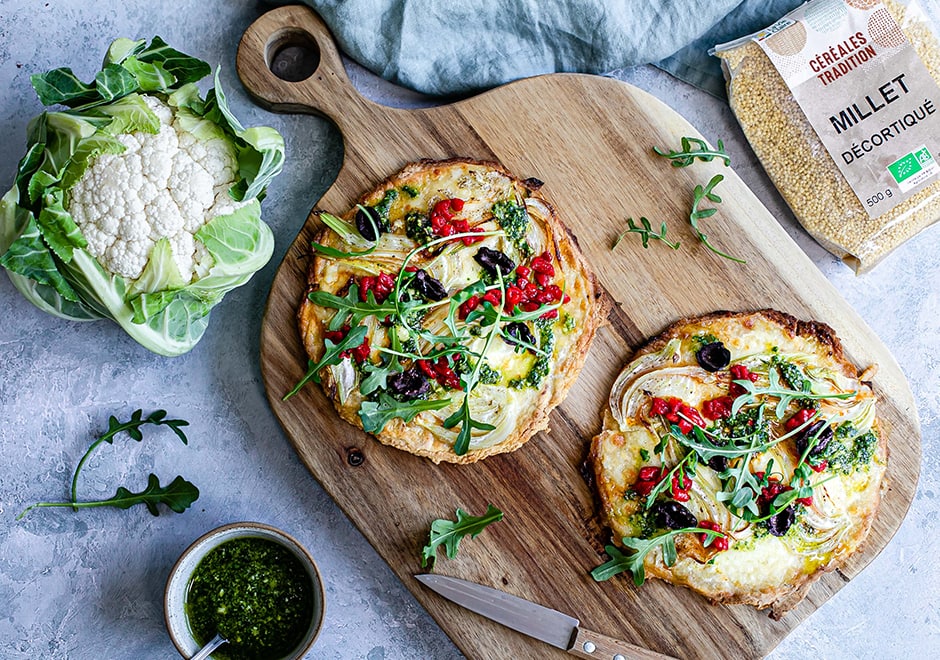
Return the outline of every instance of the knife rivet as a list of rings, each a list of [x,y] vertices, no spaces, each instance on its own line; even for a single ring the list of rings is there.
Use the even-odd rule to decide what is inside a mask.
[[[625,656],[624,656],[621,654],[617,654],[615,655],[614,655],[612,660],[626,660]]]
[[[594,653],[596,649],[596,645],[590,641],[586,641],[583,645],[583,650],[587,653]]]

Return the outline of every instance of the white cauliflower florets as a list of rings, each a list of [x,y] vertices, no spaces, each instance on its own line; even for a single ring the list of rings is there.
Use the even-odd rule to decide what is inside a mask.
[[[69,192],[68,209],[88,242],[88,251],[109,271],[133,280],[141,275],[156,241],[164,237],[169,240],[174,259],[185,282],[207,272],[206,252],[194,234],[214,217],[232,212],[242,205],[233,201],[228,192],[235,180],[238,165],[232,147],[224,140],[200,140],[181,128],[170,106],[155,97],[146,95],[142,98],[160,120],[160,131],[155,134],[140,132],[116,137],[127,148],[122,154],[104,154],[97,157]]]

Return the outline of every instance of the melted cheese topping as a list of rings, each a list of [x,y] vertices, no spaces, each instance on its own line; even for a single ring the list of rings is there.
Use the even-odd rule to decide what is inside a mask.
[[[854,376],[855,371],[829,345],[815,336],[801,336],[788,331],[775,321],[758,314],[721,317],[680,329],[656,351],[642,354],[624,368],[611,390],[610,411],[603,432],[593,440],[592,457],[605,518],[617,543],[622,537],[653,537],[645,518],[646,498],[633,491],[641,468],[647,465],[674,467],[689,450],[670,440],[661,459],[656,447],[669,430],[663,419],[651,412],[652,399],[674,397],[701,411],[705,402],[728,394],[731,377],[726,369],[713,373],[700,368],[694,353],[702,344],[694,336],[714,335],[731,351],[731,364],[743,364],[759,376],[755,386],[768,389],[772,361],[782,359],[797,366],[812,384],[813,394],[844,395],[848,398],[825,398],[814,401],[819,416],[834,428],[850,423],[858,436],[877,431],[874,393]],[[869,462],[849,470],[825,469],[811,474],[812,505],[796,504],[797,520],[785,535],[778,537],[735,515],[718,495],[735,483],[699,460],[688,501],[682,503],[699,521],[715,521],[728,536],[731,549],[721,552],[704,548],[697,539],[677,544],[680,554],[674,566],[665,566],[661,550],[652,551],[644,561],[649,575],[688,586],[708,596],[727,602],[744,602],[783,609],[787,595],[799,592],[820,571],[835,568],[857,549],[868,530],[880,497],[879,493],[887,459],[884,441],[876,446]],[[750,455],[749,470],[754,473],[771,469],[786,485],[800,459],[793,439],[784,439],[769,450]],[[775,422],[778,398],[767,396],[763,414],[770,419],[769,440],[787,433],[783,424],[798,408],[791,402],[781,419]],[[670,499],[668,490],[659,500]]]
[[[363,199],[363,206],[377,206],[391,189],[398,194],[388,207],[389,231],[381,234],[374,251],[361,257],[333,258],[316,257],[311,274],[312,288],[343,296],[351,283],[386,272],[396,278],[407,255],[413,254],[408,263],[440,282],[450,297],[481,280],[484,271],[474,257],[482,246],[502,252],[517,265],[529,264],[534,257],[548,250],[556,273],[552,281],[572,298],[562,306],[551,328],[555,344],[549,355],[549,372],[536,387],[510,385],[515,381],[525,381],[536,363],[537,356],[494,336],[485,351],[483,364],[500,374],[497,383],[478,383],[467,399],[474,420],[497,427],[491,430],[472,429],[470,453],[498,447],[505,443],[513,448],[545,425],[544,414],[560,401],[584,359],[583,351],[572,350],[575,345],[587,349],[581,333],[590,341],[596,325],[592,282],[578,255],[568,241],[557,243],[555,237],[560,227],[549,206],[502,170],[476,163],[450,162],[409,168]],[[461,427],[445,428],[442,422],[462,407],[464,392],[437,386],[430,399],[451,398],[445,409],[420,412],[409,425],[393,418],[377,435],[379,439],[428,456],[435,460],[446,460]],[[406,235],[408,214],[419,213],[427,217],[439,200],[463,199],[463,207],[453,215],[484,232],[498,232],[466,247],[460,239],[427,251]],[[346,420],[358,424],[358,411],[364,399],[357,389],[361,378],[356,369],[351,370],[330,368],[326,388],[338,388],[333,400]],[[492,208],[501,201],[525,206],[529,220],[525,241],[531,248],[530,254],[520,254],[519,246],[502,232]],[[305,345],[314,360],[322,354],[322,333],[336,311],[305,302],[300,315]],[[451,335],[446,321],[450,307],[447,299],[426,314],[421,326],[435,335]],[[321,232],[316,241],[344,252],[367,250],[371,244],[354,235],[348,242],[334,232]],[[390,347],[387,328],[365,319],[370,326],[371,363],[380,364],[384,358],[378,349]],[[484,325],[465,345],[472,353],[481,354],[491,327]],[[437,348],[420,339],[417,346],[424,355]],[[526,323],[538,341],[541,332],[530,319]],[[350,225],[354,224],[356,208],[342,217]],[[458,330],[469,330],[459,318],[456,323]],[[402,359],[405,369],[413,367],[410,359]],[[566,333],[565,324],[582,330]]]

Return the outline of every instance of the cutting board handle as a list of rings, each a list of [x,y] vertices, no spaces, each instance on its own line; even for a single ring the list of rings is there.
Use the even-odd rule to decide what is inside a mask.
[[[248,27],[240,40],[236,60],[237,71],[245,88],[262,107],[277,112],[311,112],[326,115],[336,123],[345,134],[344,125],[354,117],[356,121],[363,121],[367,115],[381,111],[381,107],[361,96],[347,77],[336,43],[327,26],[315,12],[306,6],[292,5],[278,8],[264,14]]]

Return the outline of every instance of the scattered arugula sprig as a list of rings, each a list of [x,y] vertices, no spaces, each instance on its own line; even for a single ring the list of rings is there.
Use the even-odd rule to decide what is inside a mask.
[[[730,156],[726,153],[722,140],[718,139],[716,148],[712,149],[704,140],[692,137],[682,137],[680,151],[671,150],[667,152],[654,145],[653,150],[656,154],[669,159],[673,167],[679,168],[689,166],[697,159],[708,163],[716,158],[723,160],[726,166],[730,166]]]
[[[417,414],[424,411],[441,409],[451,404],[451,399],[436,399],[430,400],[418,399],[407,402],[402,402],[383,392],[378,395],[378,401],[363,401],[358,413],[366,432],[377,433],[381,431],[389,421],[395,418],[400,418],[406,423],[412,421]]]
[[[105,500],[81,502],[77,501],[61,502],[41,502],[31,505],[22,511],[15,519],[20,520],[32,509],[50,507],[70,507],[74,509],[108,506],[125,509],[138,504],[144,504],[152,515],[159,516],[158,504],[163,504],[175,512],[182,513],[198,498],[199,490],[181,476],[177,476],[171,483],[164,487],[160,485],[158,477],[152,473],[148,476],[148,485],[142,492],[134,493],[122,486],[118,488],[114,496]]]
[[[453,559],[457,555],[460,540],[469,534],[471,538],[475,538],[485,527],[492,523],[503,519],[503,512],[491,504],[487,504],[487,511],[481,516],[473,516],[468,514],[460,508],[456,508],[456,521],[441,519],[434,520],[431,524],[430,528],[428,545],[424,546],[421,553],[421,567],[427,567],[429,563],[432,569],[436,561],[438,548],[443,545],[447,558]]]
[[[748,380],[735,380],[734,382],[743,388],[746,392],[736,398],[732,405],[731,414],[736,415],[743,406],[757,402],[759,397],[777,397],[778,401],[775,412],[778,419],[782,418],[789,404],[795,399],[819,400],[830,399],[846,399],[857,395],[857,391],[853,391],[841,393],[814,393],[801,390],[795,390],[782,384],[776,366],[771,366],[768,370],[769,386],[763,388]]]
[[[698,459],[695,453],[690,451],[687,455],[674,466],[663,476],[657,484],[646,497],[645,508],[647,510],[651,508],[659,494],[671,489],[672,487],[672,476],[678,473],[677,480],[680,484],[684,482],[684,478],[687,473],[694,478]]]
[[[114,437],[124,431],[133,439],[139,442],[143,440],[143,435],[140,429],[143,425],[168,426],[185,445],[189,442],[182,428],[189,425],[188,421],[168,418],[165,410],[157,410],[145,417],[140,409],[133,412],[129,421],[121,422],[113,415],[109,417],[108,431],[97,438],[88,448],[77,465],[72,477],[70,492],[71,499],[66,502],[41,502],[30,505],[15,518],[20,520],[32,509],[50,507],[70,507],[74,510],[105,506],[127,509],[136,504],[144,504],[153,516],[159,515],[158,504],[164,504],[177,513],[182,513],[199,497],[199,491],[196,486],[179,476],[166,486],[161,486],[158,477],[151,473],[148,478],[148,486],[139,493],[135,493],[122,486],[118,488],[114,496],[104,500],[81,502],[77,500],[77,483],[79,475],[91,454],[103,443],[113,444]]]
[[[453,449],[458,456],[465,455],[469,448],[473,428],[484,431],[490,431],[496,429],[494,425],[478,421],[472,418],[469,404],[471,392],[478,382],[479,374],[487,352],[495,336],[500,333],[500,321],[505,303],[506,290],[501,270],[497,269],[497,279],[500,292],[500,299],[498,308],[485,303],[486,308],[495,312],[495,316],[490,319],[490,330],[487,334],[483,348],[477,358],[473,369],[470,373],[461,376],[465,394],[460,408],[447,418],[443,423],[444,428],[452,428],[460,423],[461,427],[454,444]]]
[[[675,538],[681,534],[690,533],[699,533],[707,535],[706,544],[710,544],[716,537],[725,536],[723,532],[697,527],[689,527],[675,530],[671,530],[647,539],[632,537],[626,537],[622,539],[623,544],[634,551],[631,555],[624,554],[618,547],[606,544],[605,549],[611,559],[592,570],[591,575],[596,582],[605,581],[623,572],[631,572],[635,586],[641,586],[645,580],[645,573],[644,562],[647,555],[658,547],[662,547],[663,559],[665,564],[670,567],[674,565],[677,559],[677,553],[675,545]]]
[[[625,236],[630,233],[635,233],[640,234],[643,248],[648,248],[650,239],[659,240],[674,250],[678,250],[681,245],[677,242],[671,242],[666,238],[667,226],[663,221],[658,233],[653,230],[650,221],[645,217],[640,216],[640,221],[642,227],[636,225],[632,217],[627,219],[628,229],[619,234],[611,246],[611,250],[616,249]]]
[[[72,501],[77,502],[77,482],[79,474],[90,456],[98,446],[105,442],[113,445],[114,437],[118,434],[126,431],[131,438],[139,442],[143,441],[143,435],[140,429],[143,425],[165,426],[169,427],[183,443],[188,445],[188,440],[181,427],[190,425],[186,420],[166,419],[167,414],[165,410],[155,410],[144,419],[142,410],[138,409],[132,413],[130,420],[122,423],[113,415],[109,416],[108,431],[91,444],[78,463],[73,475],[70,492]]]
[[[304,385],[311,381],[319,383],[321,379],[319,373],[324,367],[340,363],[343,351],[357,347],[361,345],[368,331],[366,326],[361,325],[350,330],[344,338],[338,343],[334,343],[329,339],[325,339],[324,343],[325,349],[324,354],[319,361],[309,360],[306,375],[282,398],[283,402],[297,394]]]
[[[714,207],[698,209],[702,202],[706,200],[719,205],[722,201],[721,197],[713,192],[714,188],[724,179],[723,175],[717,174],[703,187],[700,183],[693,189],[693,202],[689,217],[689,221],[700,242],[707,248],[716,254],[722,257],[738,263],[745,264],[746,260],[726,254],[714,247],[708,240],[707,236],[698,225],[699,221],[710,217],[716,214],[718,209]]]
[[[718,159],[722,160],[726,166],[730,166],[730,157],[726,152],[722,141],[718,140],[717,147],[713,149],[703,139],[691,137],[682,137],[680,149],[666,151],[656,146],[652,147],[654,153],[670,160],[671,165],[678,168],[690,166],[697,160],[708,162]],[[693,190],[693,202],[689,217],[689,222],[698,240],[709,250],[722,257],[741,264],[747,263],[743,259],[729,255],[715,248],[709,241],[707,236],[699,226],[699,222],[716,214],[717,208],[699,208],[704,201],[709,201],[715,204],[721,204],[721,197],[714,192],[714,188],[723,180],[724,176],[717,174],[705,185],[697,184]],[[661,224],[659,232],[654,231],[648,219],[641,216],[639,227],[631,218],[627,218],[628,228],[618,235],[611,248],[615,250],[626,234],[631,233],[639,234],[644,248],[648,248],[650,240],[659,240],[674,250],[678,250],[680,246],[678,242],[671,242],[666,237],[667,227],[665,221]]]

